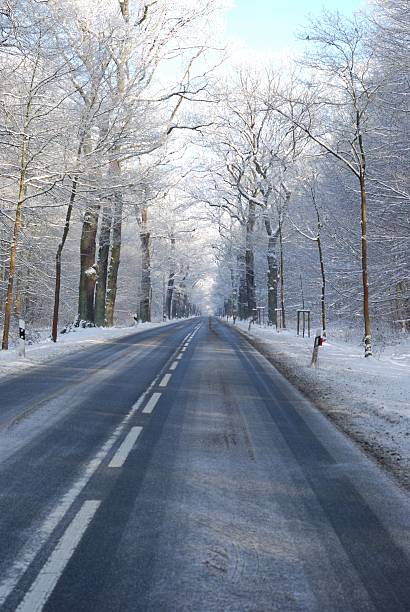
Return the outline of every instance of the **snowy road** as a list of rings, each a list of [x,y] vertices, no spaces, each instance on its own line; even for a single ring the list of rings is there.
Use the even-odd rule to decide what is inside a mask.
[[[280,376],[247,342],[217,320],[197,319],[115,340],[44,365],[0,386],[0,603],[4,610],[71,612],[151,611],[337,611],[410,611],[410,499]]]

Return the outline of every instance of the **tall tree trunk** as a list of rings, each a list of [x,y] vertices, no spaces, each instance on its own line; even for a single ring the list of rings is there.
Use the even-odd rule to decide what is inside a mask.
[[[122,194],[118,189],[114,195],[114,209],[112,223],[112,229],[111,252],[107,276],[105,259],[108,255],[106,248],[103,244],[101,254],[103,261],[103,268],[101,272],[101,281],[98,298],[99,306],[99,319],[103,325],[113,326],[117,288],[117,284],[121,252],[123,201]],[[116,66],[118,105],[126,92],[128,75],[127,66],[130,55],[129,39],[126,39],[122,44],[119,55],[116,61]],[[119,0],[119,4],[123,20],[127,25],[130,20],[130,5],[129,0]],[[113,160],[110,164],[110,171],[114,181],[118,181],[121,176],[121,166],[119,160]],[[103,313],[102,300],[102,295],[103,291],[105,296],[105,313]],[[108,227],[104,225],[103,231],[105,235]],[[105,277],[107,280],[105,284]]]
[[[286,322],[285,299],[285,287],[284,264],[284,259],[283,236],[283,231],[282,233],[283,227],[282,220],[280,217],[279,222],[279,233],[280,255],[280,276],[281,298],[281,303],[282,325],[285,330],[286,328]]]
[[[98,273],[95,291],[95,322],[96,326],[107,326],[106,314],[107,292],[108,277],[110,250],[112,236],[113,218],[115,202],[117,195],[114,191],[107,193],[103,198],[102,213],[98,242],[98,250],[97,269]],[[108,185],[114,185],[118,180],[120,170],[116,161],[111,159],[108,168]],[[110,129],[109,115],[105,115],[102,121],[100,130],[104,139],[108,136]]]
[[[238,304],[238,312],[240,320],[245,320],[248,318],[247,303],[246,280],[246,270],[245,257],[242,253],[237,255],[239,274],[239,281]]]
[[[326,302],[326,279],[324,259],[321,236],[322,229],[322,225],[320,211],[316,198],[314,186],[311,186],[311,195],[317,218],[317,235],[316,240],[318,249],[321,277],[321,307],[322,329],[322,334],[324,338],[326,338],[327,332]]]
[[[254,257],[253,244],[253,236],[255,221],[255,204],[250,201],[249,206],[248,220],[246,226],[246,246],[245,255],[246,277],[247,302],[248,316],[254,316],[256,308],[255,289]]]
[[[322,244],[320,234],[319,234],[317,239],[317,243],[319,256],[322,283],[321,284],[321,306],[322,328],[322,334],[325,339],[327,335],[326,307],[326,279],[324,262]]]
[[[361,248],[362,270],[363,296],[364,331],[365,358],[366,357],[372,356],[372,334],[369,301],[369,285],[368,262],[367,218],[367,200],[365,176],[364,166],[360,174],[361,211]],[[361,143],[362,138],[360,134],[359,139],[359,143]]]
[[[140,233],[142,265],[141,276],[141,286],[140,309],[140,317],[143,322],[147,322],[151,321],[151,265],[150,261],[151,255],[151,236],[148,227],[148,207],[143,207],[141,215],[141,229]]]
[[[234,319],[234,323],[238,313],[238,291],[236,281],[236,277],[233,265],[230,266],[231,286],[231,291],[232,315]]]
[[[65,225],[64,226],[62,238],[58,246],[56,254],[56,269],[55,282],[54,301],[52,325],[52,339],[55,343],[57,340],[60,299],[61,283],[61,268],[62,252],[69,232],[73,206],[77,192],[78,180],[78,176],[75,176],[72,181],[70,198],[66,213]],[[80,156],[81,148],[81,144],[78,153]]]
[[[16,209],[12,243],[11,244],[6,295],[5,304],[4,320],[2,344],[2,349],[7,351],[8,347],[11,315],[13,296],[13,288],[16,271],[17,261],[17,248],[20,234],[22,219],[22,211],[26,188],[25,179],[26,181],[27,160],[28,144],[29,140],[25,128],[23,134],[20,165],[20,173],[18,199]],[[28,119],[29,111],[29,104],[27,108],[26,120]]]
[[[79,321],[94,324],[95,315],[94,312],[94,293],[97,274],[96,263],[96,240],[100,207],[100,203],[91,203],[87,207],[84,217],[80,245],[80,275],[78,315]]]
[[[166,314],[168,318],[168,319],[172,319],[172,311],[173,297],[174,289],[175,275],[174,271],[169,273],[167,289],[166,304]]]
[[[80,272],[79,295],[77,324],[83,323],[94,325],[95,313],[94,307],[95,297],[95,287],[97,275],[96,254],[96,239],[97,235],[100,210],[100,201],[95,199],[95,194],[91,193],[89,202],[87,202],[83,220],[80,242]],[[91,153],[91,144],[90,135],[88,132],[84,137],[83,149],[85,154]]]
[[[361,245],[362,267],[363,299],[364,327],[365,358],[372,355],[372,335],[370,314],[369,301],[369,285],[368,262],[368,251],[367,228],[367,204],[365,178],[362,174],[360,180],[361,202]]]
[[[114,211],[112,229],[112,233],[111,254],[108,274],[106,298],[105,309],[105,320],[107,326],[112,326],[114,321],[114,315],[117,290],[118,270],[119,270],[121,250],[122,228],[123,201],[121,192],[117,191],[115,195]],[[117,162],[118,170],[119,172],[119,165]]]
[[[174,288],[175,278],[175,269],[174,271],[175,263],[175,238],[173,235],[171,238],[171,253],[170,264],[171,268],[168,279],[167,291],[166,300],[166,312],[168,319],[172,319],[172,308]]]
[[[269,218],[265,216],[265,227],[268,237],[267,260],[268,267],[267,278],[268,304],[268,322],[273,325],[277,325],[278,283],[278,278],[279,274],[276,250],[277,245],[278,231],[273,232]]]
[[[7,277],[6,274],[6,261],[4,258],[1,264],[0,279],[0,287],[1,285],[2,287],[5,282]],[[5,300],[3,298],[3,294],[4,294],[3,290],[0,290],[0,316],[1,316],[4,305]]]
[[[14,304],[14,315],[15,319],[23,318],[22,315],[23,314],[22,309],[22,295],[21,286],[22,282],[21,275],[21,271],[19,275],[18,273],[15,278]]]
[[[104,326],[107,324],[106,317],[106,308],[108,271],[108,267],[110,248],[111,229],[113,220],[112,213],[112,201],[108,200],[104,202],[102,214],[102,218],[99,239],[98,262],[97,266],[98,270],[98,275],[95,294],[95,322],[96,326]]]
[[[362,270],[363,296],[364,333],[365,357],[372,356],[372,334],[370,313],[369,300],[369,284],[368,261],[367,219],[367,203],[366,180],[366,159],[361,128],[360,114],[357,110],[356,117],[356,122],[360,155],[360,168],[359,177],[361,201],[361,248]]]

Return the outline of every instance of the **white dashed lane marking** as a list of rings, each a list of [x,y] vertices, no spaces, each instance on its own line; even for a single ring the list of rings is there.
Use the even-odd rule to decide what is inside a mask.
[[[168,373],[164,375],[160,383],[159,384],[160,387],[166,387],[168,384],[171,378],[172,374]]]
[[[109,464],[108,468],[121,468],[125,462],[127,457],[139,436],[143,428],[138,426],[136,426],[131,428],[131,429],[117,451]]]
[[[152,413],[152,412],[161,396],[161,393],[154,393],[143,410],[143,413],[148,414]]]
[[[175,370],[178,365],[178,361],[174,361],[170,367],[169,370],[171,371]]]

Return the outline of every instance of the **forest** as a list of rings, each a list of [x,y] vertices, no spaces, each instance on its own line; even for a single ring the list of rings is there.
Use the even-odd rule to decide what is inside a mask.
[[[54,341],[72,326],[111,326],[213,314],[295,329],[297,310],[310,310],[314,327],[321,327],[323,335],[356,333],[366,356],[371,356],[377,343],[409,333],[410,327],[410,148],[410,16],[407,0],[377,0],[364,12],[348,16],[324,11],[319,20],[301,20],[296,35],[298,53],[276,60],[239,59],[224,37],[224,19],[229,4],[216,0],[3,0],[0,12],[0,309],[3,351],[18,337],[19,319],[25,320],[28,338],[35,342],[37,332],[46,329]]]

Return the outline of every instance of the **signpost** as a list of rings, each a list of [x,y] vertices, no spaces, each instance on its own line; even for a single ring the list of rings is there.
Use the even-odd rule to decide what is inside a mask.
[[[18,356],[23,357],[25,357],[25,321],[21,319],[19,319],[19,337],[18,341],[17,352]]]
[[[283,329],[283,313],[282,308],[277,308],[275,309],[276,317],[276,330],[279,331],[279,329]]]
[[[323,345],[322,329],[318,329],[316,332],[315,337],[312,357],[311,366],[317,367],[318,363],[318,355],[319,347]]]
[[[308,331],[308,337],[310,337],[311,333],[311,311],[306,309],[300,309],[302,310],[297,310],[297,335],[300,335],[301,320],[302,318],[302,334],[304,338],[305,336],[306,324],[307,321]]]

